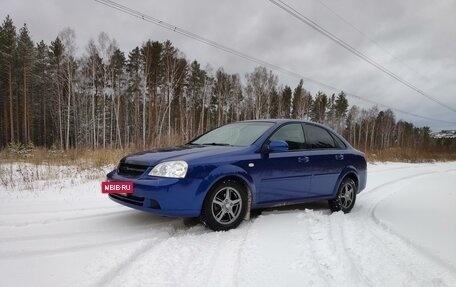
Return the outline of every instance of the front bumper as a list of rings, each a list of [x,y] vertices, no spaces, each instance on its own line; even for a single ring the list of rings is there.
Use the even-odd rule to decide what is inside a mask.
[[[132,179],[120,176],[114,170],[107,175],[107,179],[111,181],[129,181],[133,182],[134,190],[133,194],[129,195],[117,194],[109,194],[110,199],[120,204],[136,209],[164,216],[177,217],[196,217],[200,215],[201,210],[205,195],[205,191],[200,191],[202,179],[179,179],[151,177],[146,175],[136,179]]]

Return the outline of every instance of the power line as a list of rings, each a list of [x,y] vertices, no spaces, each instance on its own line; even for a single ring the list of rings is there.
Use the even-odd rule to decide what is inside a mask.
[[[318,2],[338,18],[356,31],[374,45],[376,46],[391,57],[394,60],[405,67],[410,71],[415,74],[419,74],[400,58],[396,56],[391,52],[387,49],[385,48],[376,41],[370,37],[364,32],[341,15],[334,10],[321,0],[315,0]],[[423,77],[422,75],[419,76]]]
[[[388,69],[367,56],[346,42],[341,39],[301,13],[291,6],[280,0],[268,0],[272,3],[283,10],[320,33],[322,34],[353,54],[375,67],[379,70],[406,86],[415,91],[419,94],[440,105],[456,113],[456,109],[427,94],[417,87],[399,76]]]
[[[324,83],[304,76],[298,73],[267,62],[231,48],[193,33],[158,19],[150,16],[110,0],[93,0],[99,3],[147,22],[149,22],[169,30],[185,36],[223,51],[255,63],[297,78],[306,80],[306,81],[314,83],[320,86],[339,92],[343,90]],[[385,105],[375,101],[366,99],[351,93],[344,92],[346,95],[369,103],[391,109],[400,113],[427,120],[445,123],[456,124],[456,122],[447,121],[423,116]]]

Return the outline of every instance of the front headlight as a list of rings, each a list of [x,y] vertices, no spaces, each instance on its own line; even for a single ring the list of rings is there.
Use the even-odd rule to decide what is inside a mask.
[[[167,161],[169,162],[164,162],[159,164],[155,166],[149,174],[151,176],[163,177],[176,178],[184,178],[186,175],[188,168],[188,164],[184,161]]]

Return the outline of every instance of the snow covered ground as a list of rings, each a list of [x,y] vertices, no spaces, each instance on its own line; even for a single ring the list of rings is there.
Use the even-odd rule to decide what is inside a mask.
[[[99,190],[104,171],[99,170],[99,179],[86,180],[70,178],[71,171],[50,182],[39,180],[35,190],[22,190],[21,177],[15,177],[15,186],[0,186],[0,286],[9,286],[301,286],[456,286],[456,162],[450,163],[418,164],[391,163],[369,165],[367,189],[359,195],[356,205],[351,214],[329,213],[325,202],[262,211],[262,215],[242,223],[238,229],[227,232],[213,232],[199,225],[186,226],[181,219],[164,218],[129,209],[112,202]]]

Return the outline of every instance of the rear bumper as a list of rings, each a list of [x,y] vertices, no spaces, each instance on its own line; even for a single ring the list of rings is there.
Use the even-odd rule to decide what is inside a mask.
[[[146,176],[141,177],[137,179],[131,179],[120,176],[114,171],[107,175],[107,179],[113,181],[129,181],[133,182],[134,190],[133,194],[129,195],[117,194],[109,194],[110,199],[125,206],[143,211],[150,212],[158,215],[174,217],[196,217],[200,215],[202,204],[204,199],[205,193],[199,191],[202,180],[194,179],[181,179],[161,178]]]
[[[367,182],[367,170],[365,169],[361,171],[358,171],[359,187],[358,185],[357,193],[359,193],[363,190],[365,189]]]

